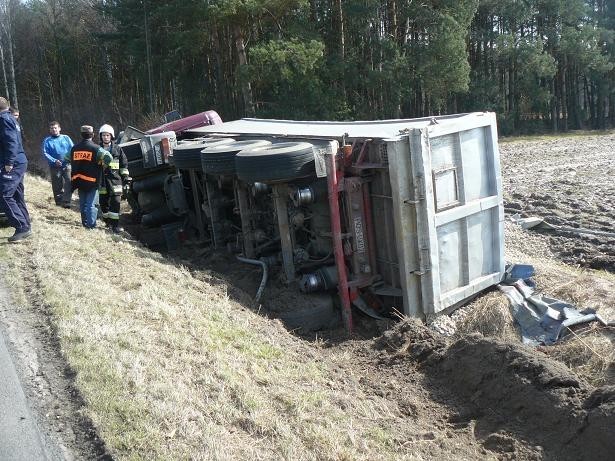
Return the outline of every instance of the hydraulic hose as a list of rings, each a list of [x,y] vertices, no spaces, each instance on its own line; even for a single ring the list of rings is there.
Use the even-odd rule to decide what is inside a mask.
[[[255,302],[258,303],[264,291],[265,286],[267,282],[268,276],[268,271],[267,264],[264,262],[259,260],[251,259],[239,256],[235,257],[240,261],[248,264],[257,265],[261,267],[263,272],[261,282],[254,299]]]

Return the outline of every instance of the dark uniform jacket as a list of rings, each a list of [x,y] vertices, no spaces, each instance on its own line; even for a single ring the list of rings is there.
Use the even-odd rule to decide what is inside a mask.
[[[23,148],[20,134],[17,128],[17,121],[8,110],[0,111],[0,168],[4,171],[4,166],[8,165],[12,166],[27,162],[26,156]]]
[[[115,190],[115,186],[122,185],[122,179],[129,176],[128,163],[126,156],[119,146],[112,142],[109,151],[113,158],[110,164],[104,171],[104,181],[101,187],[110,186]],[[102,144],[99,145],[104,148]],[[121,192],[121,187],[120,188],[120,194]]]
[[[85,139],[72,147],[70,154],[70,160],[72,168],[72,172],[71,181],[73,190],[78,189],[87,190],[93,188],[98,188],[101,180],[103,169],[101,162],[103,155],[106,151],[89,139]]]

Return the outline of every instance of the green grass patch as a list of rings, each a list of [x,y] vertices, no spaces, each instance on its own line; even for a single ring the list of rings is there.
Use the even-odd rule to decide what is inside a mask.
[[[80,227],[78,213],[52,206],[48,183],[36,178],[27,178],[28,200],[34,220],[34,237],[20,245],[0,247],[0,258],[9,269],[9,277],[16,301],[25,304],[34,301],[44,305],[56,330],[64,356],[76,375],[75,382],[86,403],[84,413],[91,418],[114,458],[136,460],[175,459],[388,459],[397,455],[377,419],[366,421],[364,414],[378,414],[377,404],[368,399],[356,406],[355,399],[365,399],[355,386],[332,380],[328,362],[317,357],[312,346],[290,335],[278,322],[271,322],[228,298],[228,287],[219,279],[213,285],[198,279],[185,267],[177,265],[131,241],[119,239],[102,230],[86,231]]]

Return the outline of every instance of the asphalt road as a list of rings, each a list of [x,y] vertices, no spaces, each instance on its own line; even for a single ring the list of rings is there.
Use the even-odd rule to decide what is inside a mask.
[[[1,327],[0,330],[0,461],[18,461],[59,460],[63,459],[51,445],[46,441],[39,428],[29,406],[10,354],[6,346]]]

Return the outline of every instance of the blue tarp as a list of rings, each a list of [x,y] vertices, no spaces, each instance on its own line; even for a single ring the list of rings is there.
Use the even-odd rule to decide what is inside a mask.
[[[569,303],[542,295],[534,294],[534,289],[526,284],[523,280],[519,280],[509,285],[499,285],[499,289],[507,296],[511,303],[513,316],[520,327],[523,342],[531,345],[552,344],[565,335],[571,326],[596,320],[607,325],[593,309],[587,309],[580,311]]]

